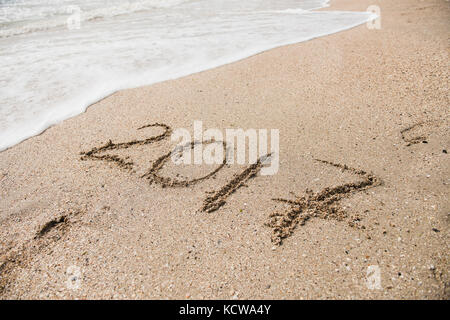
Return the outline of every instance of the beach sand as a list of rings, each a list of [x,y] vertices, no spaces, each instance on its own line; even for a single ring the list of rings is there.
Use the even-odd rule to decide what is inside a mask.
[[[449,149],[449,36],[450,3],[442,0],[421,1],[417,0],[336,0],[328,10],[365,11],[371,4],[381,7],[381,29],[370,29],[365,25],[314,40],[271,50],[238,62],[186,77],[150,86],[117,92],[93,105],[85,113],[52,127],[41,134],[0,153],[0,297],[4,299],[27,298],[207,299],[356,299],[449,299]],[[258,167],[245,171],[246,166],[226,165],[213,176],[188,186],[163,186],[163,177],[193,179],[213,170],[207,165],[176,166],[168,161],[142,178],[174,145],[167,132],[160,140],[118,146],[114,144],[160,135],[170,129],[185,128],[191,131],[194,120],[202,120],[204,128],[280,129],[280,168],[276,175],[262,176]],[[232,193],[216,199],[225,201],[214,212],[202,211],[206,200],[233,180]],[[114,143],[101,152],[80,155],[96,147],[104,146],[110,140]],[[138,128],[155,123],[169,126]]]

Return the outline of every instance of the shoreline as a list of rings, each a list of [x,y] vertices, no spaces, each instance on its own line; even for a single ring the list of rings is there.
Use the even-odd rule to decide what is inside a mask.
[[[62,112],[70,115],[68,116],[63,116],[64,119],[46,119],[39,129],[32,131],[37,132],[26,138],[22,139],[23,138],[15,139],[19,142],[13,142],[13,144],[5,147],[0,145],[0,153],[25,141],[33,137],[41,134],[53,126],[61,123],[66,120],[77,116],[87,111],[88,108],[96,104],[110,96],[120,91],[141,88],[159,83],[162,83],[167,81],[171,81],[207,71],[234,63],[239,61],[244,60],[271,50],[287,46],[310,41],[319,38],[327,36],[336,33],[346,31],[361,25],[359,22],[357,24],[346,27],[337,31],[313,36],[305,40],[297,41],[292,41],[279,45],[275,45],[263,50],[256,50],[243,54],[239,54],[234,57],[223,59],[223,62],[213,63],[199,69],[199,70],[192,72],[182,73],[166,79],[159,80],[142,85],[134,86],[129,87],[129,86],[122,87],[118,89],[108,89],[106,94],[97,94],[94,96],[100,96],[103,98],[90,98],[88,103],[78,103],[82,107],[77,107],[81,112],[76,111],[77,114],[73,115],[74,112],[71,108],[67,111]],[[324,7],[313,9],[310,10],[318,12],[318,11],[330,9],[330,0],[328,2]],[[67,98],[66,103],[73,106],[75,98]],[[76,95],[80,96],[82,95],[78,94]],[[46,129],[41,129],[43,127]]]
[[[380,30],[369,30],[364,26],[299,43],[275,48],[235,62],[180,78],[133,89],[119,91],[97,102],[80,115],[70,118],[19,144],[0,152],[0,273],[0,298],[98,299],[209,299],[448,299],[448,216],[449,204],[448,127],[448,33],[449,4],[443,1],[400,0],[395,3],[379,0],[382,18]],[[202,120],[205,128],[280,129],[280,170],[275,176],[242,174],[246,187],[238,187],[224,199],[224,205],[212,212],[200,211],[208,194],[219,191],[244,170],[246,166],[225,166],[212,177],[186,187],[164,187],[143,177],[152,165],[174,146],[168,139],[104,152],[133,163],[131,168],[117,166],[116,162],[82,159],[81,153],[111,143],[127,143],[163,134],[161,128],[136,129],[154,123],[191,130],[194,120]],[[202,176],[210,170],[206,166],[179,168],[168,163],[159,171],[159,176],[191,179]],[[372,1],[338,0],[323,10],[365,10]],[[308,197],[311,211],[307,214],[274,198],[299,201],[295,197]],[[380,287],[370,289],[367,285],[367,273],[370,266],[378,266],[381,276]],[[280,220],[294,208],[294,223]],[[322,198],[331,199],[335,206],[324,205]],[[334,196],[326,192],[351,188]],[[277,222],[286,227],[278,233]],[[281,245],[277,241],[280,233],[283,237]]]

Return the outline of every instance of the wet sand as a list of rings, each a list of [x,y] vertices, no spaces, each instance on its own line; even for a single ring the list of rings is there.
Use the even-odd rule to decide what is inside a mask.
[[[449,35],[450,3],[440,0],[358,1],[336,0],[328,10],[365,10],[373,3],[381,8],[381,30],[371,29],[364,25],[323,38],[271,50],[235,63],[179,79],[115,93],[90,107],[86,112],[0,153],[0,298],[5,299],[26,298],[75,299],[165,299],[328,299],[449,299],[449,152]],[[166,156],[174,146],[169,137],[171,130],[184,127],[192,132],[193,121],[202,120],[204,128],[280,129],[280,167],[277,175],[261,175],[261,165],[174,165]],[[380,282],[371,282],[373,270],[379,270]]]

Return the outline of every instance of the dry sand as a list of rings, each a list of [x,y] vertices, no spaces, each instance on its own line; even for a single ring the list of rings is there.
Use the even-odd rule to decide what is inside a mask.
[[[352,1],[333,1],[331,9],[363,11],[372,3],[381,7],[381,30],[370,30],[364,25],[341,33],[269,51],[236,63],[179,79],[141,88],[118,92],[91,106],[87,112],[53,127],[42,134],[0,153],[0,295],[2,299],[23,298],[250,298],[342,298],[449,299],[449,154],[449,56],[450,2],[442,0]],[[163,135],[167,129],[192,128],[193,120],[202,120],[205,128],[280,128],[280,171],[274,176],[261,176],[258,165],[246,171],[243,166],[223,166],[214,176],[188,184],[170,185],[176,179],[195,179],[212,170],[209,166],[176,166],[162,158],[174,145]],[[379,266],[382,288],[369,290],[365,276],[369,266]],[[104,145],[110,146],[90,155],[101,155],[101,160],[79,154]],[[169,127],[138,128],[155,123],[165,124]],[[156,134],[163,137],[145,141]],[[117,143],[144,140],[125,145]]]

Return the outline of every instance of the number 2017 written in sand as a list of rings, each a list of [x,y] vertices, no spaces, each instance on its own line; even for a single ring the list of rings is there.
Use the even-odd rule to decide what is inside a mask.
[[[298,197],[294,200],[289,200],[277,198],[272,200],[288,204],[289,209],[281,212],[275,212],[270,215],[270,220],[266,225],[272,228],[272,242],[276,245],[280,245],[283,239],[289,237],[297,225],[303,225],[308,220],[315,217],[335,219],[341,221],[348,217],[346,213],[340,206],[338,202],[354,193],[378,186],[382,183],[379,178],[362,170],[353,169],[345,165],[338,164],[322,160],[314,159],[320,163],[332,166],[361,177],[362,181],[355,183],[349,183],[333,187],[328,187],[316,193],[307,190],[306,195]],[[81,160],[99,160],[109,162],[131,172],[135,166],[133,162],[125,159],[116,154],[106,153],[108,152],[121,150],[136,146],[149,145],[167,139],[172,134],[172,129],[168,125],[160,123],[141,126],[138,130],[154,127],[164,129],[163,133],[146,139],[113,144],[111,140],[103,146],[95,147],[89,151],[81,153]],[[206,140],[190,142],[180,148],[188,148],[193,149],[199,144],[218,144],[223,146],[223,159],[219,166],[209,173],[201,177],[188,180],[176,179],[169,177],[163,177],[158,173],[177,150],[171,151],[158,158],[141,178],[148,179],[151,183],[155,183],[165,187],[186,187],[194,185],[214,176],[227,165],[227,145],[225,141]],[[217,191],[213,192],[205,198],[200,210],[204,212],[213,212],[225,205],[227,198],[249,180],[257,175],[271,157],[270,153],[258,158],[256,162],[248,166]],[[348,222],[351,227],[357,226],[358,219],[354,219]]]

